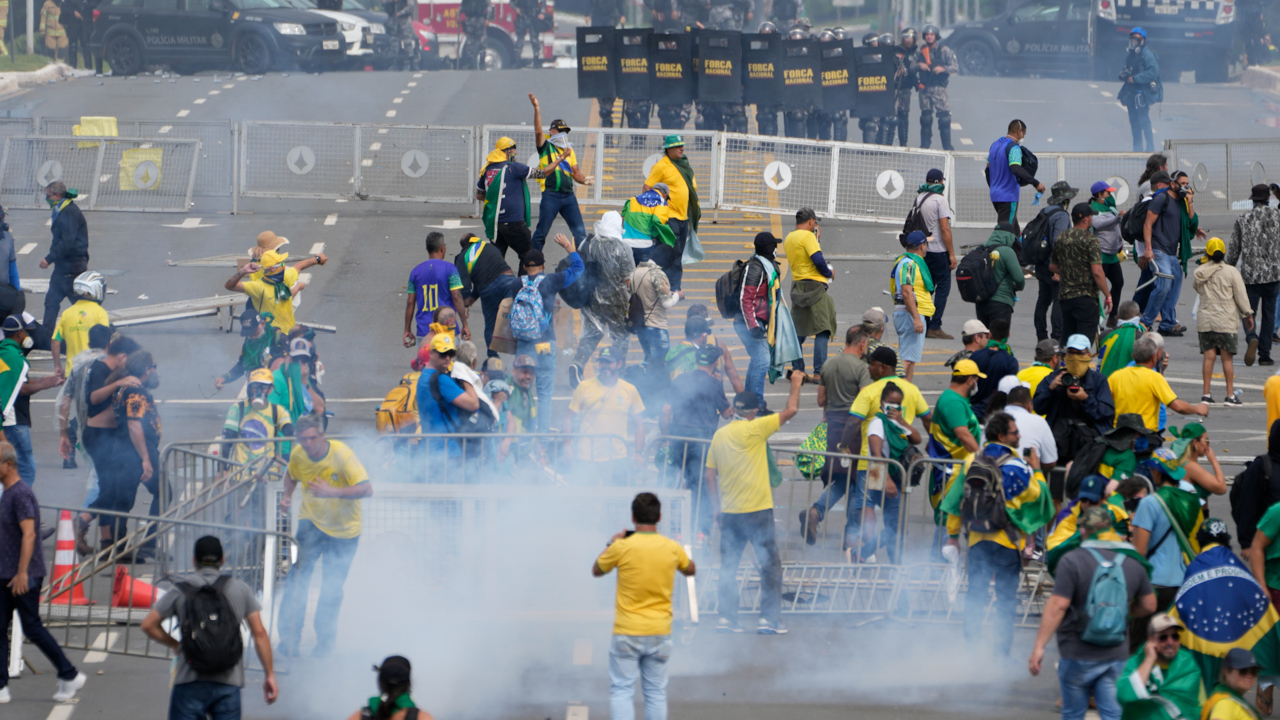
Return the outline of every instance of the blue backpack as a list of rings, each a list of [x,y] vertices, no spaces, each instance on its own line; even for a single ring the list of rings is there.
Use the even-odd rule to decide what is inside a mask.
[[[541,282],[545,279],[546,275],[539,275],[534,278],[522,277],[523,286],[516,295],[509,314],[509,323],[513,337],[519,341],[537,341],[542,338],[548,327],[550,320],[550,313],[546,312],[543,297],[539,289]]]
[[[1082,641],[1100,647],[1115,647],[1125,642],[1129,610],[1129,597],[1123,565],[1126,556],[1117,552],[1114,561],[1107,562],[1095,549],[1085,548],[1098,563],[1091,580],[1080,628]]]

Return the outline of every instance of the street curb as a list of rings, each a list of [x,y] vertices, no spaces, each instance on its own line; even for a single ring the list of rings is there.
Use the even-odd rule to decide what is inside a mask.
[[[1246,86],[1280,95],[1280,67],[1265,66],[1253,66],[1246,69],[1242,78],[1242,82]]]
[[[86,77],[94,74],[91,69],[77,70],[63,63],[54,63],[35,71],[7,73],[0,72],[0,96],[6,95],[18,90],[20,85],[42,84],[64,78]]]

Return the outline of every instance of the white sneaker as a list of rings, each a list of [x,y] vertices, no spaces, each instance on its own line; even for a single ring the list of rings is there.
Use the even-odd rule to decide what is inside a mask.
[[[6,704],[10,702],[12,698],[10,690],[7,686],[0,689],[0,704]]]
[[[86,674],[78,673],[74,679],[70,680],[59,680],[58,685],[58,689],[53,696],[53,700],[57,702],[66,702],[70,700],[75,696],[76,692],[84,686],[87,680]]]

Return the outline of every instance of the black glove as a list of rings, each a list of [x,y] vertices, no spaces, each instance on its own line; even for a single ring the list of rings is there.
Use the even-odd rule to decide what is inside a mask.
[[[750,330],[750,333],[753,338],[758,340],[765,339],[766,335],[766,331],[763,327],[757,326]]]

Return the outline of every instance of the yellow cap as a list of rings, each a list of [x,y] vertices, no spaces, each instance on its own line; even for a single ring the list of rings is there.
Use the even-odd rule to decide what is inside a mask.
[[[975,361],[968,359],[963,359],[956,363],[953,370],[953,375],[962,376],[976,376],[984,379],[988,376],[981,372]]]
[[[252,371],[249,375],[249,383],[258,383],[273,384],[274,380],[274,376],[271,370],[264,368],[259,368]]]
[[[284,263],[288,257],[287,253],[281,253],[274,250],[263,253],[259,263],[262,268],[269,268]]]
[[[454,339],[452,333],[437,333],[433,338],[431,342],[431,349],[436,352],[442,354],[456,350]]]
[[[495,144],[495,148],[498,150],[506,150],[510,148],[516,147],[515,141],[508,137],[504,136],[498,139]]]
[[[1225,244],[1223,240],[1217,237],[1213,237],[1208,242],[1206,246],[1205,255],[1210,256],[1217,252],[1221,252],[1225,254]]]

